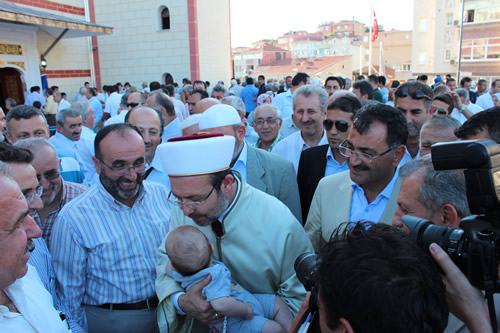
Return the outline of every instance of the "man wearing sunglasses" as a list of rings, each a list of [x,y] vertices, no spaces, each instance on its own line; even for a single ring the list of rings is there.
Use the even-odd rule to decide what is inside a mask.
[[[0,143],[0,161],[5,163],[9,174],[16,182],[19,186],[24,197],[25,197],[30,216],[36,220],[37,215],[37,211],[44,207],[41,198],[44,189],[39,183],[36,176],[36,171],[32,165],[33,155],[29,150]],[[31,238],[34,248],[30,255],[28,263],[35,268],[42,283],[45,288],[51,295],[55,309],[62,312],[67,316],[69,324],[73,332],[82,332],[83,330],[71,316],[69,312],[60,300],[56,292],[55,274],[52,267],[51,256],[47,246],[42,237]],[[37,228],[41,236],[40,225]]]
[[[313,198],[305,227],[306,232],[317,251],[323,242],[329,240],[333,230],[341,223],[347,221],[370,221],[391,224],[392,218],[397,207],[396,202],[401,182],[398,176],[397,168],[405,153],[405,146],[408,135],[406,121],[403,115],[392,107],[380,103],[365,106],[359,111],[353,123],[353,127],[347,139],[342,142],[339,146],[340,153],[347,157],[349,170],[326,177],[320,181]]]
[[[357,98],[352,96],[343,96],[330,103],[327,108],[326,117],[323,123],[328,140],[328,144],[315,147],[306,150],[302,152],[298,168],[297,179],[301,202],[303,222],[307,221],[307,216],[314,193],[320,180],[324,177],[337,173],[348,170],[347,158],[340,153],[339,148],[340,143],[346,139],[351,131],[353,119],[360,108],[361,104]]]
[[[408,126],[408,134],[407,149],[412,158],[418,155],[419,147],[419,135],[421,127],[430,116],[434,94],[431,88],[427,85],[417,81],[412,82],[407,82],[399,86],[395,93],[395,108],[401,111],[406,118]]]
[[[38,181],[43,190],[41,197],[43,203],[42,207],[37,208],[37,213],[35,220],[42,230],[42,236],[49,246],[52,228],[58,214],[64,205],[86,191],[86,187],[80,184],[65,181],[62,179],[59,167],[60,161],[54,146],[50,141],[42,138],[31,138],[16,142],[15,146],[30,151],[33,156],[31,164],[35,169]]]
[[[117,115],[108,119],[105,124],[107,126],[114,124],[121,123],[125,123],[125,118],[129,111],[139,105],[145,103],[147,99],[147,94],[135,91],[130,93],[126,93],[122,96],[122,100],[120,104],[120,109]]]

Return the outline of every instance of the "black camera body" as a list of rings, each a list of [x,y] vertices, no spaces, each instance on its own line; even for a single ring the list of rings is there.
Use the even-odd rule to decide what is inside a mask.
[[[408,226],[411,235],[423,249],[427,250],[430,244],[434,242],[441,246],[455,263],[468,278],[471,284],[490,293],[500,291],[497,277],[498,265],[500,257],[500,148],[496,143],[490,140],[470,140],[436,144],[431,147],[433,165],[435,170],[464,169],[468,202],[471,213],[476,214],[463,218],[460,224],[461,229],[454,229],[450,227],[435,224],[431,221],[411,216],[405,216],[401,219]]]

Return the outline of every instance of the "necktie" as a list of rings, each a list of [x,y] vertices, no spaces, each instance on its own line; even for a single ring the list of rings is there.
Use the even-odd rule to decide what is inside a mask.
[[[213,231],[217,237],[221,237],[224,233],[222,227],[222,223],[218,220],[211,224],[211,226]]]

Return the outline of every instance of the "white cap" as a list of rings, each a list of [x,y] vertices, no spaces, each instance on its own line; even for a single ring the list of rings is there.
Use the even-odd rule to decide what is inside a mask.
[[[235,144],[235,138],[231,136],[225,136],[221,134],[196,134],[194,135],[170,139],[169,141],[158,146],[156,152],[159,155],[165,171],[170,176],[191,176],[215,173],[229,169],[232,160]]]
[[[195,114],[186,118],[181,122],[179,126],[180,130],[182,130],[192,126],[199,123],[199,120],[202,115],[203,114]]]
[[[238,113],[235,108],[229,105],[225,104],[219,104],[212,106],[203,112],[199,122],[199,127],[200,131],[213,128],[232,125],[242,124],[241,119]]]

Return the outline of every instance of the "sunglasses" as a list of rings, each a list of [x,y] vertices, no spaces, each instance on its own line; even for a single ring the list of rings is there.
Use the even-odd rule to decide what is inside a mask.
[[[430,100],[432,100],[432,98],[431,98],[420,91],[416,91],[409,93],[407,89],[399,89],[395,91],[395,94],[397,97],[404,98],[408,96],[409,96],[413,99],[419,100],[424,98]]]
[[[349,127],[353,125],[349,125],[347,121],[343,120],[331,121],[333,120],[327,119],[323,121],[324,128],[328,131],[332,129],[335,124],[335,128],[340,132],[346,132],[349,128]]]
[[[139,105],[139,103],[127,103],[127,106],[131,108],[133,108]]]
[[[436,109],[436,114],[441,115],[448,115],[448,114],[447,110],[446,110],[442,108],[438,108],[440,109]]]

